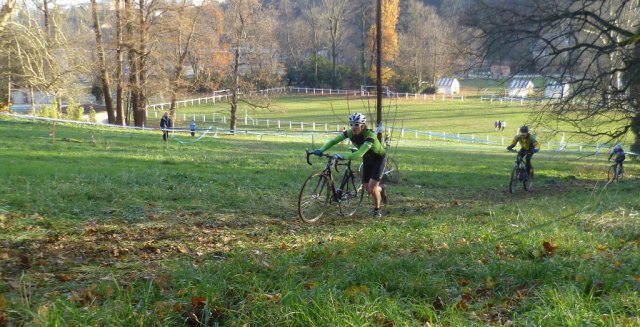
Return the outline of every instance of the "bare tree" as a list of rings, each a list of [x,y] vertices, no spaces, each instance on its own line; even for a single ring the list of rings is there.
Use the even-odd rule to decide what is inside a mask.
[[[0,30],[4,28],[8,23],[10,20],[15,6],[16,0],[9,0],[4,4],[0,10]]]
[[[466,17],[466,23],[481,30],[486,39],[485,46],[490,49],[524,47],[529,49],[529,61],[520,66],[546,77],[570,84],[572,92],[561,101],[548,104],[540,113],[549,120],[571,124],[582,133],[604,141],[623,138],[630,130],[636,138],[632,150],[640,154],[640,112],[638,86],[640,81],[639,30],[637,23],[640,19],[639,0],[567,0],[559,1],[543,0],[507,2],[495,0],[485,0],[477,3]]]
[[[324,9],[322,17],[328,29],[330,40],[330,54],[332,62],[332,86],[337,88],[337,61],[348,29],[344,26],[349,16],[350,16],[352,7],[348,5],[353,2],[346,0],[323,0],[322,4]]]
[[[272,18],[276,16],[274,12],[264,10],[258,0],[237,0],[231,2],[228,7],[226,17],[228,37],[231,41],[231,50],[232,54],[230,78],[229,84],[231,92],[230,107],[230,132],[235,133],[237,121],[237,111],[240,100],[239,96],[242,91],[248,92],[252,90],[256,84],[268,85],[280,79],[283,71],[277,60],[278,54],[273,45],[275,24]],[[251,107],[268,107],[268,104],[262,104],[248,101],[245,97],[244,102]]]
[[[110,88],[110,80],[106,62],[102,36],[101,26],[99,18],[96,0],[91,0],[91,6],[94,25],[94,31],[96,39],[96,48],[99,60],[98,63],[100,74],[107,113],[109,123],[112,124],[116,123],[115,115],[112,103],[112,98]]]
[[[125,125],[124,99],[125,85],[124,62],[124,50],[125,45],[123,39],[123,17],[122,13],[121,0],[115,0],[116,26],[116,77],[117,81],[116,96],[116,125]]]

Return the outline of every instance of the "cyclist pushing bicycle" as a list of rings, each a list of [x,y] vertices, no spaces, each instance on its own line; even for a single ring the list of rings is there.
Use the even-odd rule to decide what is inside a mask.
[[[353,160],[362,158],[363,162],[362,177],[363,184],[366,188],[368,193],[373,197],[374,205],[373,215],[380,218],[382,215],[380,207],[382,202],[386,202],[386,195],[383,186],[380,184],[384,171],[385,164],[387,159],[384,148],[381,143],[377,138],[376,132],[368,128],[366,124],[366,116],[361,113],[354,113],[349,116],[350,129],[343,131],[333,139],[328,141],[319,149],[315,149],[313,153],[318,156],[336,144],[346,139],[350,140],[357,150],[349,154],[343,155],[337,154],[336,157],[342,160]]]
[[[625,152],[622,147],[621,143],[617,143],[612,149],[612,150],[608,159],[608,161],[611,161],[611,159],[614,155],[616,156],[615,161],[615,163],[619,165],[620,169],[619,174],[622,174],[623,170],[623,163],[625,159]]]
[[[524,126],[520,127],[519,132],[514,138],[511,144],[506,149],[510,151],[514,151],[513,148],[519,143],[521,147],[518,153],[518,156],[525,157],[525,164],[527,175],[531,175],[531,162],[533,154],[539,151],[539,144],[536,139],[534,135],[530,134],[528,126]]]

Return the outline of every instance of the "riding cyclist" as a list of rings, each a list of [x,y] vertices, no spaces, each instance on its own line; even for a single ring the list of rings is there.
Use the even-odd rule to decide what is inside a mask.
[[[380,208],[381,202],[386,203],[386,195],[383,187],[380,183],[384,172],[384,168],[387,160],[384,148],[378,139],[375,132],[367,127],[365,114],[359,113],[354,113],[349,116],[349,123],[351,128],[343,131],[334,138],[326,143],[319,149],[314,150],[314,154],[320,156],[325,151],[344,140],[348,139],[358,148],[355,152],[344,155],[336,154],[336,158],[351,160],[362,158],[363,162],[362,177],[363,185],[367,188],[367,192],[373,197],[374,203],[374,208],[373,215],[380,218],[382,215]]]
[[[518,142],[521,147],[518,154],[520,156],[525,156],[525,164],[528,177],[531,173],[531,161],[533,154],[539,151],[539,144],[536,139],[534,135],[530,134],[528,126],[524,126],[520,127],[519,132],[514,138],[511,144],[506,149],[511,151]]]
[[[608,159],[609,162],[613,156],[616,155],[615,162],[620,165],[620,170],[617,174],[622,174],[623,170],[623,162],[625,159],[625,152],[622,147],[621,143],[617,143],[612,149],[611,153]]]

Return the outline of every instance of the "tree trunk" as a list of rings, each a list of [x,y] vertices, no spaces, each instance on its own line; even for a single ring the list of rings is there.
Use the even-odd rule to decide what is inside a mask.
[[[98,16],[96,0],[91,0],[91,4],[93,17],[94,21],[94,29],[98,54],[99,63],[99,69],[101,74],[102,84],[105,102],[108,118],[109,124],[114,124],[116,121],[112,103],[112,99],[110,89],[110,84],[109,75],[107,71],[101,29]]]
[[[628,96],[632,98],[629,102],[633,108],[635,115],[630,124],[630,128],[634,136],[634,142],[631,146],[630,150],[636,154],[640,154],[640,77],[638,73],[639,67],[634,71],[627,72],[631,75],[628,82],[629,86]],[[640,59],[640,42],[635,43],[632,59],[637,63]],[[635,32],[640,34],[640,28]]]
[[[133,25],[134,12],[132,0],[124,0],[125,6],[126,36],[126,41],[128,50],[129,76],[129,87],[130,93],[128,106],[134,113],[134,125],[137,126],[135,116],[139,104],[138,97],[139,87],[136,49],[134,40]],[[128,114],[126,119],[129,120]]]
[[[117,44],[117,69],[116,76],[117,80],[116,103],[116,125],[125,125],[124,100],[124,82],[125,76],[124,72],[123,41],[122,20],[121,13],[120,0],[115,0]]]
[[[237,45],[234,51],[233,76],[232,89],[232,95],[230,103],[231,107],[230,110],[230,133],[235,134],[236,126],[237,124],[236,119],[238,99],[239,77],[239,70],[240,48],[239,49],[240,41],[240,34],[238,37],[236,45]]]
[[[134,122],[135,126],[145,126],[146,120],[146,106],[147,100],[145,91],[146,73],[146,49],[148,40],[147,33],[147,25],[144,12],[145,8],[145,0],[140,0],[139,15],[139,42],[140,50],[137,57],[138,61],[138,85],[137,96],[138,94],[137,107],[134,107]]]

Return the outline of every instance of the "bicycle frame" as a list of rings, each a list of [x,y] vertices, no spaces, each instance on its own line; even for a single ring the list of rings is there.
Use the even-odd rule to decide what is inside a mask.
[[[330,182],[331,201],[337,201],[339,200],[337,196],[338,190],[343,190],[348,182],[348,178],[353,172],[351,168],[351,161],[349,160],[344,163],[340,163],[338,159],[331,155],[326,154],[322,154],[322,157],[328,158],[327,162],[323,170],[322,169],[322,174],[327,177]],[[332,167],[338,173],[338,166],[347,166],[342,175],[339,187],[336,189],[336,185],[335,181],[333,177]],[[306,159],[308,164],[312,165],[309,159],[313,153],[307,151]]]

